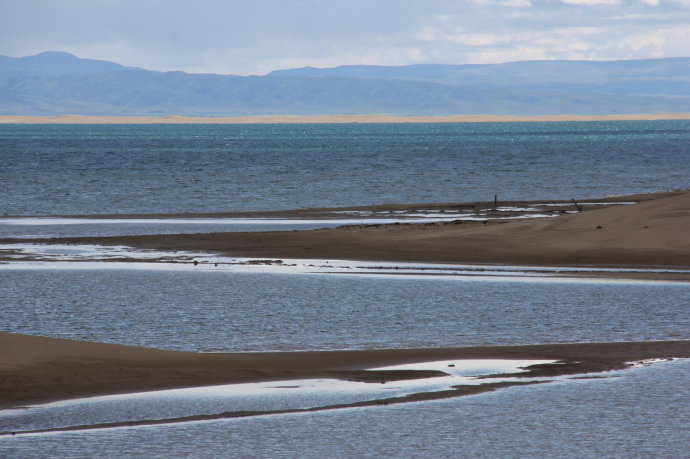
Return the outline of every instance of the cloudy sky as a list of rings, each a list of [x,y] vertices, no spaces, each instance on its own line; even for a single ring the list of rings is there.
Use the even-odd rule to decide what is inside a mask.
[[[520,60],[549,59],[586,59],[601,60],[690,56],[690,0],[170,0],[0,0],[0,54],[19,57],[49,50],[70,52],[81,57],[109,60],[150,69],[247,75],[267,73],[272,70],[305,66],[328,67],[346,64],[400,65],[418,63],[495,63]]]

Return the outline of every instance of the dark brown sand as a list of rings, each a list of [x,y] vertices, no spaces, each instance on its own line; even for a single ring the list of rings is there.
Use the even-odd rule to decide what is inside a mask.
[[[178,250],[221,254],[238,257],[332,259],[552,266],[650,268],[671,268],[690,269],[690,190],[630,198],[640,202],[630,205],[610,205],[574,214],[565,214],[557,217],[502,221],[470,222],[457,221],[417,224],[362,225],[306,231],[156,235],[94,238],[71,238],[33,241],[48,242],[123,245],[167,251]],[[675,280],[687,280],[687,274],[666,277]]]
[[[25,404],[88,396],[220,384],[328,377],[368,382],[386,380],[406,379],[433,375],[411,372],[370,372],[365,369],[389,365],[439,360],[492,358],[562,360],[563,364],[540,366],[529,371],[528,376],[541,377],[602,371],[624,368],[627,362],[656,358],[690,357],[690,341],[628,342],[449,348],[257,353],[199,353],[170,351],[5,333],[0,333],[0,407],[7,407]]]

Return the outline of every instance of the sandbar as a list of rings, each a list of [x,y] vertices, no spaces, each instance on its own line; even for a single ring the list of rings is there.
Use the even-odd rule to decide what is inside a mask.
[[[0,333],[0,407],[4,408],[81,397],[211,385],[313,378],[335,378],[367,382],[410,378],[409,374],[371,372],[366,369],[399,364],[456,359],[520,359],[559,360],[561,364],[541,365],[524,374],[532,378],[605,371],[626,368],[629,362],[659,358],[690,358],[690,340],[668,341],[593,343],[443,348],[239,353],[202,353],[174,351],[7,333]]]
[[[467,221],[459,220],[441,221],[432,223],[355,225],[315,230],[155,235],[40,239],[23,239],[24,242],[112,245],[119,245],[163,251],[182,251],[223,254],[231,257],[383,261],[477,264],[494,264],[514,266],[581,267],[690,270],[690,190],[615,198],[610,204],[632,199],[637,203],[622,205],[605,205],[578,213],[564,213],[555,217],[506,220]],[[680,278],[677,273],[666,277],[672,280]],[[681,273],[686,281],[689,273]]]

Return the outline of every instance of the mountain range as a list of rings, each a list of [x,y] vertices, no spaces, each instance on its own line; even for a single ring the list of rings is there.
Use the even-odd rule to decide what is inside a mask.
[[[499,64],[471,65],[342,66],[322,69],[309,67],[274,71],[263,76],[243,76],[152,71],[101,60],[82,59],[64,52],[46,52],[21,58],[0,56],[0,115],[194,115],[198,116],[265,115],[374,114],[412,115],[488,114],[507,115],[539,115],[562,114],[595,115],[635,113],[690,113],[690,58],[678,58],[614,61],[528,61]]]

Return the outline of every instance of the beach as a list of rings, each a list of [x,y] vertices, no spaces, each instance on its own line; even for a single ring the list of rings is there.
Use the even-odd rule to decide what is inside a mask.
[[[690,113],[651,113],[646,114],[584,115],[553,115],[531,116],[496,115],[483,115],[404,116],[380,114],[366,115],[325,115],[303,116],[282,115],[215,117],[199,117],[174,115],[160,116],[98,116],[76,115],[44,116],[0,116],[0,124],[331,124],[366,123],[452,123],[525,122],[604,121],[671,120],[690,120]]]

